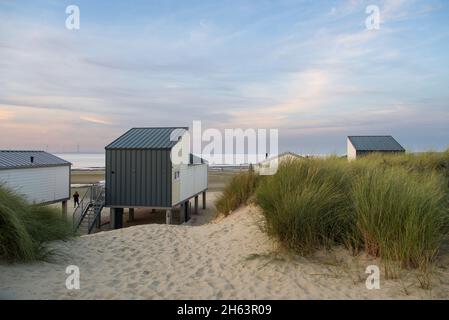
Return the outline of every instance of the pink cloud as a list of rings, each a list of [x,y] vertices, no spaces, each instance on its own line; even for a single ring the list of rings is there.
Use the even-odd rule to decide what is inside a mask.
[[[103,119],[101,119],[95,116],[84,115],[80,117],[80,119],[85,121],[93,123],[98,124],[108,125],[112,123]]]

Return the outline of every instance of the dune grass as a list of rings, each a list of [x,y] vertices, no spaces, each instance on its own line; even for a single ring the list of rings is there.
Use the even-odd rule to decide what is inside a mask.
[[[256,193],[256,201],[263,211],[267,222],[267,230],[269,234],[275,236],[288,247],[302,254],[308,254],[321,247],[328,247],[346,240],[352,232],[350,198],[350,181],[349,177],[337,161],[305,160],[299,161],[295,160],[283,162],[275,175],[265,177]]]
[[[446,188],[442,177],[434,173],[425,174],[416,172],[411,172],[404,168],[398,167],[394,168],[374,168],[355,178],[352,189],[352,194],[358,237],[362,239],[362,247],[371,255],[378,256],[388,261],[397,261],[405,268],[424,268],[435,258],[439,247],[447,231],[448,223],[448,206]]]
[[[431,152],[419,154],[385,155],[374,154],[348,163],[346,159],[334,157],[323,159],[302,159],[283,162],[274,176],[258,177],[253,173],[242,174],[235,178],[226,188],[222,196],[217,202],[217,209],[229,212],[242,204],[255,193],[256,202],[261,208],[266,220],[268,233],[276,238],[287,247],[301,254],[309,254],[320,248],[329,248],[335,245],[343,245],[354,251],[364,250],[368,254],[379,257],[387,264],[392,263],[404,268],[418,268],[424,271],[428,270],[435,259],[442,242],[448,234],[449,226],[449,151],[442,153]]]
[[[73,235],[72,227],[70,223],[62,218],[59,210],[48,206],[44,206],[30,205],[21,197],[7,188],[0,186],[0,259],[11,262],[27,262],[45,259],[50,255],[45,243],[54,240],[63,240],[67,239]]]
[[[368,156],[356,160],[351,163],[352,167],[366,168],[379,167],[386,169],[389,168],[401,168],[411,172],[427,174],[430,173],[439,173],[449,184],[449,149],[444,152],[429,152],[405,154],[406,153],[389,155],[374,153]]]
[[[226,216],[231,212],[247,202],[249,198],[253,195],[258,184],[260,180],[260,176],[256,174],[252,169],[248,171],[239,173],[232,177],[226,186],[223,192],[215,202],[215,206],[218,212]]]

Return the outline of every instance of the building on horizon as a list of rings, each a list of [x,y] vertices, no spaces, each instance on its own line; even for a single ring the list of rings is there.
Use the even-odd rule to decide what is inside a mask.
[[[394,153],[404,153],[405,149],[391,136],[387,135],[388,136],[347,136],[347,158],[349,161],[354,160],[359,157],[367,155],[373,153],[385,153],[389,154]]]

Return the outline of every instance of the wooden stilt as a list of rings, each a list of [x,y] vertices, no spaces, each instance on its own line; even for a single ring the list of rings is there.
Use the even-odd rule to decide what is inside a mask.
[[[119,229],[123,227],[123,215],[124,209],[122,208],[118,208],[116,211],[116,221],[115,229]]]
[[[186,201],[184,205],[185,212],[184,215],[184,221],[181,222],[187,222],[189,219],[190,218],[189,215],[190,214],[189,209],[190,201]]]
[[[65,219],[67,219],[67,201],[62,201],[62,217]]]
[[[110,217],[109,228],[110,230],[114,229],[115,221],[115,210],[117,209],[113,208],[110,208]]]
[[[129,222],[133,222],[135,220],[134,213],[134,208],[129,208],[129,215],[128,220]]]
[[[166,209],[166,224],[171,224],[172,222],[172,210],[168,209],[167,211]]]
[[[202,194],[202,201],[203,203],[202,208],[205,209],[206,209],[206,194],[205,190]]]
[[[110,229],[118,229],[123,227],[123,208],[111,208],[110,211]]]
[[[198,214],[198,196],[199,195],[195,196],[194,201],[194,213],[197,214]]]

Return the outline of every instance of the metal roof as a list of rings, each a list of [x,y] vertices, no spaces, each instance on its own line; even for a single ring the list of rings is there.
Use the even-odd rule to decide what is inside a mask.
[[[25,168],[44,167],[71,165],[71,163],[45,151],[32,151],[10,150],[0,150],[0,170],[5,169]]]
[[[175,137],[177,138],[183,135],[188,129],[187,127],[149,127],[147,128],[133,128],[128,131],[104,148],[109,149],[170,149],[179,141],[171,139],[171,137]]]
[[[406,151],[392,136],[348,136],[348,138],[351,142],[355,149],[359,151]]]
[[[277,158],[280,159],[284,157],[289,156],[293,158],[303,158],[303,156],[302,156],[290,151],[285,151],[287,152],[283,152],[277,155],[274,155],[265,159],[259,162],[261,163],[269,161],[271,161]]]

